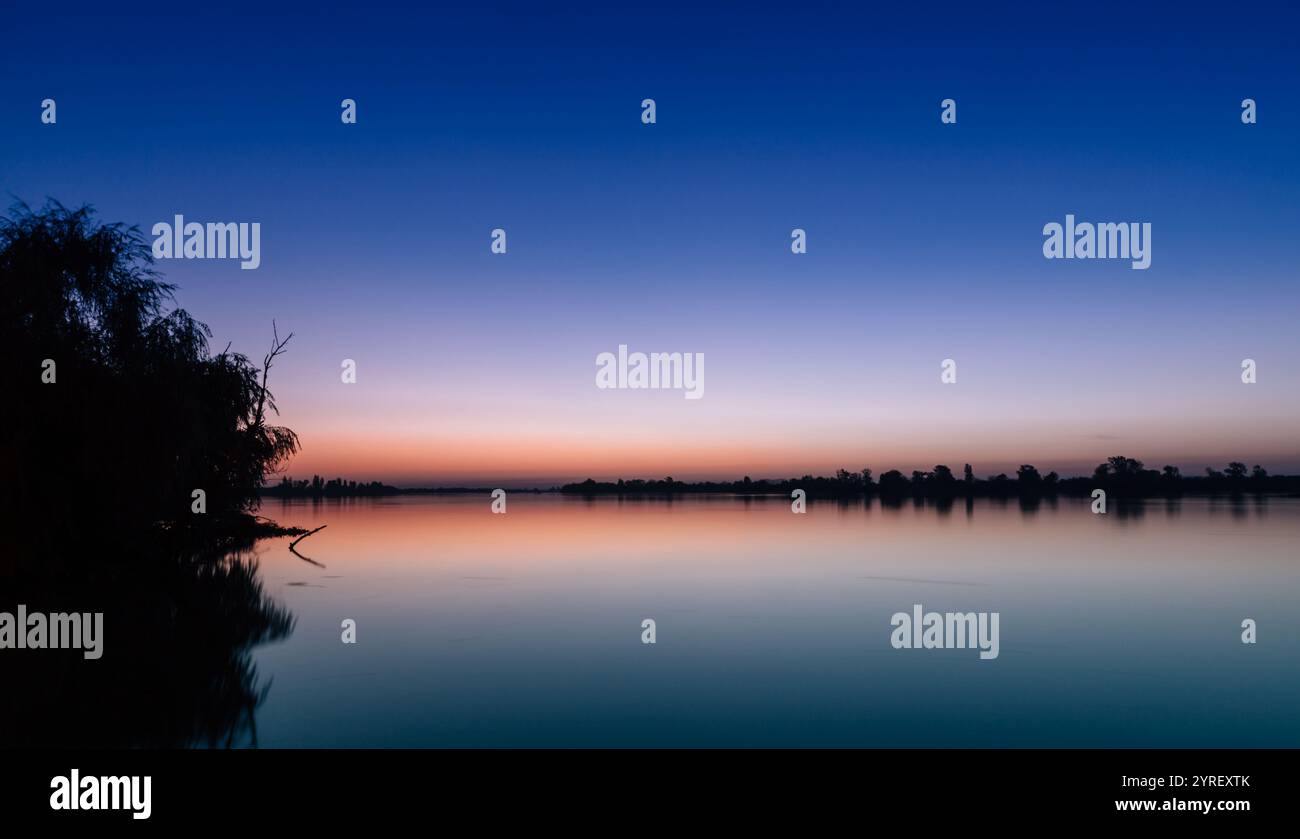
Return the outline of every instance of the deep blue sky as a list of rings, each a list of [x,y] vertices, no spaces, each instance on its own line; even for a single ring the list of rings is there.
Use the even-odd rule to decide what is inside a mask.
[[[1029,459],[1072,472],[1115,452],[1196,468],[1229,455],[1300,470],[1295,424],[1300,390],[1296,248],[1300,200],[1300,14],[1281,5],[1202,9],[1107,3],[1006,5],[996,13],[959,3],[872,10],[861,5],[575,6],[551,13],[528,7],[363,4],[358,11],[167,3],[130,13],[7,7],[0,53],[0,191],[36,204],[47,195],[147,229],[181,211],[189,220],[262,222],[262,268],[250,272],[220,261],[162,263],[184,306],[214,327],[214,342],[260,355],[272,319],[298,336],[275,381],[287,422],[304,434],[303,470],[345,470],[409,482],[465,476],[567,477],[673,470],[675,475],[820,471],[837,465],[913,468],[966,459],[992,471]],[[618,346],[707,353],[708,397],[595,391],[593,358]],[[1043,260],[1041,226],[1070,212],[1093,221],[1151,221],[1153,267]],[[951,356],[962,366],[958,388],[937,388],[938,361]],[[1242,357],[1261,361],[1260,383],[1251,391],[1235,380]],[[359,360],[359,385],[342,390],[336,372],[343,357]],[[488,230],[507,228],[510,254],[488,254]],[[789,254],[790,228],[808,229],[809,254]],[[359,124],[339,123],[341,98],[358,100]],[[957,99],[958,125],[939,124],[939,101]],[[1258,100],[1259,124],[1241,125],[1239,101]],[[658,100],[658,125],[639,123],[642,98]],[[39,102],[57,99],[58,125],[40,124]]]

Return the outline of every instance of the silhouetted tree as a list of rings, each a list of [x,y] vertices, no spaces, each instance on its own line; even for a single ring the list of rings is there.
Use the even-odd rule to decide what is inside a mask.
[[[296,436],[267,422],[276,405],[266,386],[267,370],[287,344],[276,335],[260,369],[239,353],[209,353],[207,327],[170,305],[173,288],[154,272],[150,248],[137,229],[96,222],[88,207],[71,211],[53,201],[37,211],[19,203],[0,222],[0,354],[11,367],[10,391],[0,402],[0,507],[5,547],[0,553],[0,611],[22,602],[35,611],[103,611],[110,636],[102,661],[88,662],[56,655],[5,656],[3,683],[23,686],[0,697],[0,744],[36,746],[168,747],[256,742],[254,714],[269,688],[257,676],[250,649],[291,633],[293,617],[264,595],[256,570],[251,510],[263,479],[297,449]],[[193,490],[205,492],[206,513],[192,513]]]
[[[939,499],[949,499],[956,494],[958,484],[952,471],[948,466],[939,464],[929,473],[925,484],[930,494]]]
[[[880,476],[878,487],[881,494],[890,495],[904,493],[908,491],[908,482],[905,476],[899,470],[889,470]]]
[[[208,328],[180,308],[169,308],[173,288],[156,274],[150,247],[138,229],[97,222],[88,207],[71,210],[51,201],[38,211],[19,203],[0,222],[0,353],[14,369],[11,406],[2,416],[0,508],[24,541],[24,554],[73,555],[60,547],[75,539],[97,540],[148,529],[152,526],[226,522],[248,515],[263,479],[297,450],[294,432],[265,422],[276,406],[265,384],[266,370],[287,341],[276,340],[261,369],[230,349],[210,355]],[[191,514],[193,490],[206,493],[206,517]],[[55,383],[41,381],[46,358],[55,362]]]
[[[1121,481],[1130,480],[1139,476],[1144,469],[1144,465],[1142,461],[1123,456],[1115,456],[1108,458],[1106,463],[1099,465],[1095,471],[1094,476],[1104,479],[1108,478]]]

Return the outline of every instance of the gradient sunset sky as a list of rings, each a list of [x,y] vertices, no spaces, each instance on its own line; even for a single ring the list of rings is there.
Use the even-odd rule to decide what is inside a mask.
[[[565,4],[562,11],[503,5],[397,7],[375,2],[347,14],[315,5],[271,15],[264,5],[167,3],[131,16],[5,10],[0,101],[0,190],[15,199],[94,205],[103,219],[150,227],[181,212],[190,221],[260,221],[262,267],[244,272],[235,261],[162,261],[180,304],[213,328],[212,344],[262,357],[274,320],[295,338],[271,377],[283,418],[304,444],[288,472],[414,484],[544,485],[589,477],[780,477],[845,468],[905,469],[972,463],[981,476],[1027,463],[1073,475],[1116,453],[1194,472],[1235,459],[1300,473],[1300,286],[1300,13],[1279,6],[1159,11],[1128,4],[1011,4],[994,13],[955,3],[870,11],[857,4],[739,4],[711,13],[687,5]],[[1045,261],[1041,227],[1070,213],[1084,221],[1151,222],[1152,267],[1132,271],[1127,261]],[[705,353],[705,392],[597,390],[595,357],[622,344],[633,350]],[[340,99],[358,100],[358,125],[340,123]],[[509,254],[489,253],[489,232],[507,229]],[[790,254],[790,230],[807,229],[809,253]],[[1240,384],[1241,359],[1258,361],[1259,384]],[[58,125],[40,124],[40,101],[57,99]],[[1239,102],[1257,99],[1259,124],[1242,125]],[[958,384],[940,385],[939,363],[958,361]],[[957,100],[958,124],[941,125],[939,102]],[[358,384],[340,383],[342,359],[357,360]],[[658,124],[640,123],[643,98],[657,100]]]

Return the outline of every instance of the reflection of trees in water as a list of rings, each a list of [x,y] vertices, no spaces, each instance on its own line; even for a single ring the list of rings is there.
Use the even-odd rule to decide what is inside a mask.
[[[256,645],[285,638],[293,631],[294,617],[265,594],[250,545],[216,556],[202,552],[165,560],[95,562],[95,568],[57,579],[0,579],[0,610],[13,612],[21,602],[32,612],[103,611],[103,658],[85,661],[81,650],[7,650],[1,653],[0,745],[75,747],[218,747],[256,745],[255,711],[267,695],[271,683],[263,684],[250,655]]]

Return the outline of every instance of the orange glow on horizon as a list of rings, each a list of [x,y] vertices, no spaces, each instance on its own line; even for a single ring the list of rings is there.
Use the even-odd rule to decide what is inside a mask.
[[[742,439],[674,439],[668,434],[651,438],[610,435],[584,437],[524,436],[502,439],[486,435],[477,437],[304,435],[302,450],[283,473],[300,479],[314,474],[363,481],[377,480],[402,486],[430,486],[506,481],[544,486],[571,481],[672,477],[679,480],[735,480],[747,476],[757,479],[833,474],[837,469],[872,469],[877,476],[890,469],[930,469],[941,462],[958,471],[969,462],[980,477],[1014,470],[1021,463],[1035,464],[1041,471],[1056,470],[1064,476],[1091,474],[1092,469],[1111,455],[1122,454],[1142,459],[1153,469],[1170,462],[1193,474],[1209,464],[1221,467],[1232,459],[1272,465],[1269,471],[1281,471],[1275,464],[1295,460],[1264,441],[1244,441],[1238,449],[1219,443],[1209,454],[1188,456],[1187,451],[1206,450],[1205,442],[1188,435],[1176,438],[1154,432],[1113,438],[1081,439],[1077,436],[1034,433],[965,434],[958,442],[932,434],[911,439],[883,436],[876,442],[854,444],[807,435],[786,440]]]

